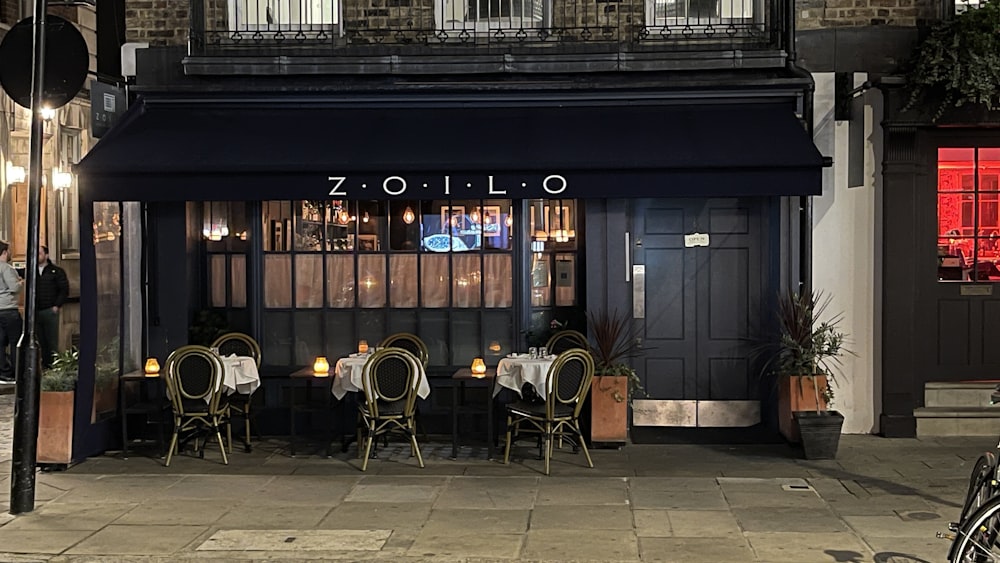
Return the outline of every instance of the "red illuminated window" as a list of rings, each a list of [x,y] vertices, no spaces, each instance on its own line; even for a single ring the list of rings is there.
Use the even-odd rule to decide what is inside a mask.
[[[940,281],[989,281],[1000,282],[1000,224],[1000,148],[949,148],[938,148],[937,216],[938,220],[938,276]]]

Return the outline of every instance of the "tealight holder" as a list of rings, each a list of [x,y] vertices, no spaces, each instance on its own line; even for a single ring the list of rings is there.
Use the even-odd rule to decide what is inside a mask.
[[[471,372],[473,377],[480,378],[484,378],[486,373],[486,366],[483,359],[478,357],[473,360],[471,367]]]
[[[146,360],[144,367],[144,372],[147,377],[158,377],[159,375],[160,367],[157,359],[151,357]]]
[[[328,376],[330,366],[328,361],[326,357],[322,356],[318,356],[315,360],[313,366],[313,371],[315,376],[319,377],[323,377]]]

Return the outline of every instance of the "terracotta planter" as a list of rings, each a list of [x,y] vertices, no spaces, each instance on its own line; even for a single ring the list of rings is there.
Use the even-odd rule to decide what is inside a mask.
[[[628,378],[624,376],[594,376],[591,388],[591,441],[608,443],[619,442],[627,442],[628,428]]]
[[[818,410],[824,411],[828,408],[823,395],[828,384],[826,375],[818,375],[816,376],[798,376],[782,377],[779,381],[779,429],[782,435],[791,443],[799,443],[801,440],[799,428],[792,414],[797,411],[817,411],[815,385],[819,386],[819,399],[820,403]]]
[[[39,417],[39,431],[37,445],[37,462],[43,463],[69,464],[72,460],[74,399],[76,394],[72,391],[61,392],[47,391],[41,393]]]

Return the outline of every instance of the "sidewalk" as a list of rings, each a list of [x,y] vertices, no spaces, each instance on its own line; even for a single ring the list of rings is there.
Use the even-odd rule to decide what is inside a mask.
[[[583,455],[556,451],[550,477],[542,476],[532,448],[517,447],[517,459],[507,466],[483,459],[484,450],[465,447],[457,461],[449,460],[450,444],[430,443],[421,448],[428,467],[419,470],[405,446],[392,444],[370,463],[368,473],[361,473],[353,455],[289,458],[282,442],[265,440],[250,454],[235,452],[227,468],[213,445],[203,460],[186,454],[164,469],[160,460],[137,456],[126,460],[110,455],[88,460],[63,473],[39,474],[36,512],[14,518],[6,515],[7,497],[0,499],[0,561],[186,561],[190,560],[507,561],[847,562],[943,562],[949,543],[933,536],[957,516],[971,466],[981,450],[995,446],[995,438],[919,440],[844,435],[838,461],[805,461],[789,446],[630,445],[623,449],[593,451],[596,469],[585,468]],[[10,461],[0,461],[0,489],[9,490]]]

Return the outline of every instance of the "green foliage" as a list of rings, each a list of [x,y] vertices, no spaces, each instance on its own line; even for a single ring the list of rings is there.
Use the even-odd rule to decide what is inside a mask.
[[[909,97],[903,112],[924,103],[936,104],[934,122],[950,107],[960,107],[966,104],[979,104],[990,110],[1000,109],[1000,0],[988,0],[977,9],[970,9],[950,20],[938,22],[918,47],[907,74]]]
[[[833,298],[818,292],[802,295],[790,291],[779,298],[777,318],[778,322],[778,334],[775,339],[762,345],[758,352],[766,357],[763,373],[776,377],[826,375],[830,384],[836,384],[836,375],[840,373],[841,357],[845,354],[855,354],[844,346],[848,336],[838,328],[843,319],[842,313],[820,321]],[[824,397],[830,402],[833,398],[832,386],[828,385]]]
[[[119,374],[120,338],[116,335],[102,346],[97,352],[95,364],[95,385],[97,389],[106,389],[112,387]]]
[[[603,310],[587,315],[590,332],[595,344],[591,351],[595,362],[595,374],[599,376],[627,376],[629,400],[637,396],[647,396],[637,373],[626,361],[641,354],[643,350],[640,343],[633,338],[630,330],[632,321],[627,313],[621,313],[617,310],[610,312]],[[626,398],[616,395],[615,400],[620,402]]]
[[[75,389],[79,371],[79,353],[77,348],[73,347],[72,349],[61,352],[56,355],[51,367],[43,371],[41,379],[41,391],[54,391],[58,392],[71,391]]]

